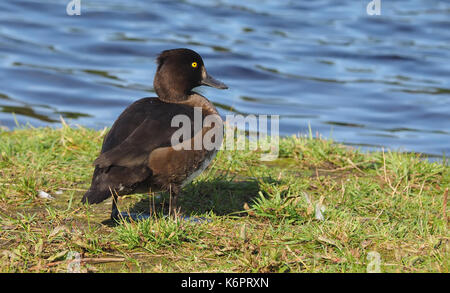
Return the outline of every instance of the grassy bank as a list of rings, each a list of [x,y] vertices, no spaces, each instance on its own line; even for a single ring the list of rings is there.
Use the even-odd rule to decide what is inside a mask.
[[[92,206],[81,206],[80,198],[89,185],[93,169],[92,163],[98,154],[105,131],[65,127],[60,129],[40,128],[26,128],[0,134],[0,272],[67,271],[70,257],[74,251],[81,254],[81,271],[208,272],[365,272],[368,266],[376,269],[376,260],[379,255],[381,272],[449,272],[449,243],[447,209],[444,193],[450,184],[450,168],[441,162],[431,163],[414,154],[404,154],[388,151],[365,154],[327,140],[306,137],[281,139],[280,158],[271,162],[261,162],[258,151],[221,151],[210,168],[184,189],[180,204],[184,214],[193,214],[207,219],[199,224],[160,216],[168,202],[167,195],[133,195],[122,198],[118,205],[124,210],[141,211],[156,210],[156,215],[149,220],[115,225],[109,219],[111,200]],[[50,194],[54,199],[39,198],[39,190]]]

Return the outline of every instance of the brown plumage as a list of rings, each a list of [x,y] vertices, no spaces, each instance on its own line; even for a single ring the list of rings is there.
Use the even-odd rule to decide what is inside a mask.
[[[162,52],[157,59],[158,66],[154,81],[154,87],[158,97],[141,99],[128,106],[114,123],[111,129],[104,139],[100,155],[94,162],[95,168],[93,175],[91,186],[82,198],[82,202],[93,203],[99,203],[114,195],[111,218],[117,218],[116,196],[148,191],[149,189],[156,190],[171,190],[176,208],[176,198],[182,186],[203,170],[214,156],[217,150],[208,150],[204,148],[197,150],[175,150],[171,143],[172,136],[179,127],[171,127],[171,121],[175,115],[186,115],[191,120],[191,141],[183,141],[192,145],[195,135],[202,137],[211,127],[204,127],[196,133],[194,127],[194,107],[200,107],[202,111],[202,121],[208,115],[218,115],[217,111],[213,104],[204,97],[192,91],[195,86],[206,85],[222,89],[228,88],[207,74],[202,58],[194,51],[187,49],[175,49]],[[216,123],[223,123],[219,117]]]

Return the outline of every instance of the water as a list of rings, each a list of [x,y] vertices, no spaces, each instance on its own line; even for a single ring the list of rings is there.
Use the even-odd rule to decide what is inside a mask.
[[[181,1],[95,0],[81,0],[81,16],[67,16],[66,11],[67,0],[1,0],[0,5],[0,127],[15,128],[16,120],[21,124],[29,123],[34,126],[60,126],[59,115],[71,123],[99,129],[111,125],[124,108],[138,98],[155,95],[152,86],[155,69],[154,59],[158,52],[169,48],[186,47],[196,50],[203,56],[209,73],[227,84],[231,88],[226,91],[204,88],[199,91],[214,102],[223,116],[231,113],[280,115],[280,131],[283,135],[307,133],[309,123],[313,131],[347,144],[370,149],[384,147],[396,150],[419,152],[437,156],[450,152],[450,1],[415,0],[405,1],[381,1],[381,15],[368,16],[365,10],[369,0],[344,1],[332,0],[299,1],[227,0],[216,1],[198,0]]]

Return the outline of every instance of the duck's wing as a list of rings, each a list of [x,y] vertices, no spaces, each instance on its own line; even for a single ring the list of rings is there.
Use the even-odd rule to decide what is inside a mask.
[[[93,163],[100,168],[106,168],[110,166],[119,166],[131,168],[145,164],[151,152],[158,147],[164,147],[170,145],[170,140],[171,136],[176,129],[162,127],[161,122],[150,118],[147,118],[121,143],[113,148],[101,154]]]
[[[106,152],[121,144],[130,135],[143,123],[145,119],[150,117],[154,117],[153,113],[160,105],[159,99],[154,98],[143,98],[136,101],[127,107],[120,115],[113,124],[111,128],[103,140],[101,152],[102,153]]]

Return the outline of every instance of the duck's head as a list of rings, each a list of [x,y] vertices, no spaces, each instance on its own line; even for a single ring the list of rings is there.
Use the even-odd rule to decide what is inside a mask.
[[[163,51],[157,58],[157,63],[158,65],[154,80],[154,89],[161,100],[172,102],[185,100],[194,88],[198,86],[205,85],[221,89],[227,89],[228,87],[223,83],[215,79],[208,74],[201,56],[193,50],[181,48]]]

